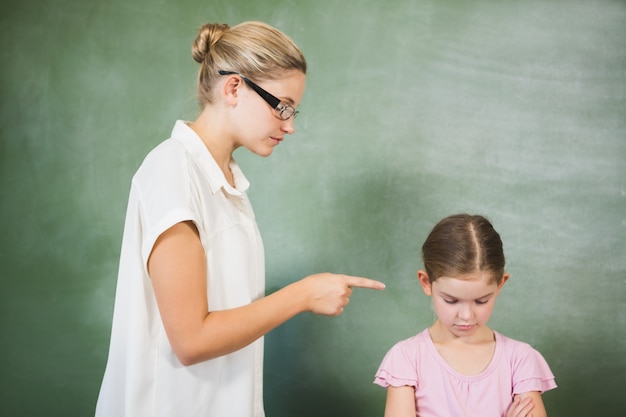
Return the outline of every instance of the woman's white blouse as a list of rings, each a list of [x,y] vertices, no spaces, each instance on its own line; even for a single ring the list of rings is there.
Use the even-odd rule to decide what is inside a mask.
[[[147,269],[147,261],[158,236],[175,224],[184,221],[194,221],[206,253],[209,310],[223,310],[248,304],[264,295],[265,285],[263,244],[246,191],[249,183],[233,159],[231,165],[236,187],[231,187],[203,142],[185,122],[177,121],[171,137],[149,153],[133,178],[126,217],[120,260],[109,355],[96,410],[96,417],[126,417],[197,416],[260,417],[264,416],[262,398],[263,338],[237,352],[191,366],[183,366],[175,355],[166,336]]]

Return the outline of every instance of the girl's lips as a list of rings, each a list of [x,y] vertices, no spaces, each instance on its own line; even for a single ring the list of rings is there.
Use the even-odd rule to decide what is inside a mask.
[[[467,331],[472,329],[476,326],[473,324],[466,324],[462,325],[458,324],[454,326],[461,331]]]

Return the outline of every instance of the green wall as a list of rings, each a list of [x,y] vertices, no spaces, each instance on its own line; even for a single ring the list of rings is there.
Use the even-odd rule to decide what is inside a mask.
[[[429,299],[422,294],[414,274],[420,266],[419,247],[432,225],[447,214],[464,211],[486,214],[502,234],[511,279],[504,288],[491,323],[499,332],[527,341],[543,353],[557,377],[558,389],[543,396],[550,416],[615,416],[626,410],[623,388],[626,366],[626,2],[614,0],[530,1],[377,0],[203,1],[96,0],[10,1],[0,4],[1,111],[0,116],[1,162],[0,414],[8,416],[92,416],[106,358],[123,221],[131,176],[147,151],[168,136],[176,118],[193,119],[197,111],[194,86],[197,67],[189,51],[197,29],[205,20],[235,24],[248,18],[266,21],[289,33],[305,51],[311,69],[296,132],[266,160],[238,150],[236,156],[252,182],[251,195],[266,245],[269,292],[312,272],[329,270],[373,277],[388,283],[383,294],[358,289],[344,315],[336,319],[303,314],[266,337],[266,408],[268,417],[382,417],[385,391],[371,383],[378,364],[390,345],[427,327],[433,319]]]

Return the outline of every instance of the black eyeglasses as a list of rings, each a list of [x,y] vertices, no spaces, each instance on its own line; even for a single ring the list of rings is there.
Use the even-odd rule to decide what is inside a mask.
[[[260,96],[277,112],[277,116],[282,120],[287,120],[292,117],[296,117],[299,112],[292,106],[286,103],[285,103],[256,84],[243,75],[239,73],[231,71],[218,70],[219,75],[239,75],[247,85],[253,89]]]

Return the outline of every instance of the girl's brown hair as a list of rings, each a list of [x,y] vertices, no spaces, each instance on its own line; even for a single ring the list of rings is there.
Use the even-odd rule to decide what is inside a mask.
[[[231,27],[227,24],[207,23],[202,26],[192,46],[192,55],[195,61],[201,64],[198,76],[198,99],[202,107],[212,101],[212,88],[215,80],[219,77],[218,70],[232,71],[242,74],[255,81],[279,79],[286,71],[297,70],[306,74],[307,65],[303,53],[289,37],[277,29],[262,22],[250,21]]]
[[[478,215],[458,214],[444,218],[433,228],[422,247],[422,256],[426,272],[431,283],[440,277],[445,276],[456,277],[479,271],[491,272],[494,280],[499,284],[502,279],[504,272],[505,260],[501,238],[490,222],[485,217]]]

